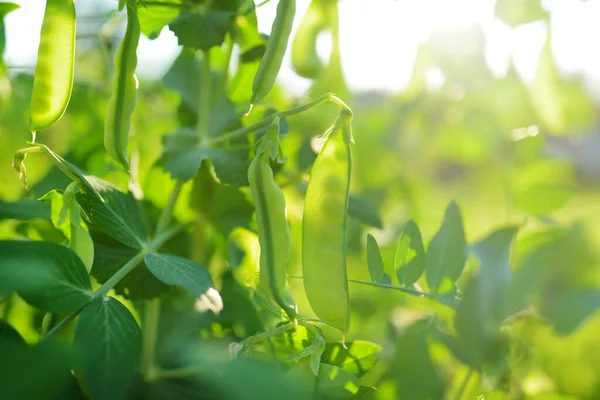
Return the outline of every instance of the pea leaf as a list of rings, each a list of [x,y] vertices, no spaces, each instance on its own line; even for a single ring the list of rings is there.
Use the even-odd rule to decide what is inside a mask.
[[[588,290],[562,289],[551,292],[543,297],[540,303],[540,313],[549,320],[553,327],[555,332],[560,335],[567,335],[573,332],[580,324],[600,307],[600,291],[587,289]]]
[[[92,399],[112,399],[123,398],[140,365],[141,345],[141,331],[134,317],[126,307],[114,298],[108,297],[101,297],[89,304],[80,315],[77,321],[73,344],[76,353],[77,365],[76,370],[87,386]]]
[[[5,48],[5,38],[4,21],[4,17],[9,13],[21,7],[17,4],[11,3],[6,2],[6,3],[2,2],[4,3],[0,3],[0,65],[2,65],[2,56],[4,52]]]
[[[395,263],[396,275],[400,285],[409,286],[415,283],[421,276],[425,269],[426,261],[426,256],[420,232],[418,225],[413,220],[409,220],[405,225],[402,230],[395,257]]]
[[[348,207],[348,211],[349,215],[360,220],[362,222],[379,229],[383,229],[383,224],[380,218],[377,208],[372,205],[367,199],[359,195],[355,194],[350,194],[349,199]]]
[[[358,390],[358,380],[356,376],[341,368],[329,364],[321,363],[319,370],[319,376],[317,377],[316,390],[319,394],[325,398],[338,399],[350,399]]]
[[[361,386],[353,399],[354,400],[374,400],[377,398],[377,394],[378,390],[376,388],[365,386]]]
[[[498,0],[495,7],[495,13],[497,17],[512,26],[515,26],[547,18],[548,14],[542,7],[539,0]]]
[[[21,200],[14,202],[7,202],[0,200],[0,220],[9,219],[23,220],[42,219],[50,219],[50,209],[47,203],[35,200]]]
[[[547,214],[562,207],[568,203],[575,193],[575,189],[573,187],[554,185],[542,185],[533,186],[519,193],[516,200],[519,208],[526,212],[537,215],[542,215]]]
[[[51,242],[33,241],[0,241],[0,293],[15,291],[29,303],[36,307],[48,312],[64,313],[73,311],[92,298],[90,282],[85,267],[79,257],[71,250],[63,246]]]
[[[452,201],[446,209],[445,216],[439,231],[435,235],[432,239],[427,250],[426,261],[426,275],[428,284],[432,290],[437,291],[445,277],[449,277],[453,282],[458,279],[462,272],[466,261],[466,247],[467,245],[464,233],[460,211],[456,203]]]
[[[11,326],[8,322],[3,319],[0,319],[0,351],[1,349],[3,354],[5,347],[10,346],[17,346],[21,345],[25,346],[26,343],[17,330]]]
[[[137,6],[137,13],[142,33],[150,39],[156,39],[160,33],[163,27],[175,20],[180,14],[181,10],[183,7],[181,0],[157,0],[138,8]]]
[[[378,244],[375,238],[370,234],[368,234],[367,239],[367,262],[369,270],[370,275],[372,282],[377,283],[381,281],[383,277],[384,273],[384,265],[383,261]]]
[[[226,11],[210,11],[204,14],[193,12],[183,11],[177,19],[169,24],[170,29],[178,39],[178,44],[182,46],[206,51],[215,46],[219,46],[223,43],[226,34],[231,27],[235,13]]]
[[[376,343],[360,340],[356,340],[351,342],[346,343],[348,349],[345,349],[341,343],[327,343],[325,350],[321,357],[321,362],[342,368],[359,378],[366,374],[376,363],[379,357],[382,347]]]
[[[211,300],[214,305],[211,309],[217,314],[222,310],[223,306],[222,299],[214,287],[214,283],[211,276],[203,266],[191,260],[175,256],[163,254],[147,254],[144,258],[146,264],[148,268],[159,280],[168,285],[177,285],[184,288],[195,298],[199,299],[206,298]]]

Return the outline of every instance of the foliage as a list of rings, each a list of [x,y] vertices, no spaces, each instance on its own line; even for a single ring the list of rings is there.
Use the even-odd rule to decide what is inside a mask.
[[[553,59],[550,33],[541,53],[534,82],[522,82],[512,65],[504,77],[494,77],[485,65],[482,32],[478,25],[459,32],[435,31],[417,54],[412,80],[406,90],[383,100],[351,91],[345,82],[340,51],[338,1],[313,0],[295,36],[287,38],[295,3],[287,1],[286,21],[274,21],[275,35],[259,33],[255,5],[252,0],[121,0],[103,23],[112,24],[126,16],[131,25],[124,39],[97,34],[87,47],[77,38],[74,55],[64,54],[53,65],[56,37],[68,44],[70,38],[45,19],[36,71],[12,72],[1,57],[5,47],[4,16],[19,9],[12,3],[0,3],[0,256],[0,399],[396,399],[485,398],[560,399],[600,397],[600,351],[596,338],[600,289],[598,270],[597,179],[584,178],[583,163],[555,156],[552,146],[574,132],[592,128],[596,105],[578,77],[563,77]],[[160,82],[137,80],[135,54],[140,34],[154,40],[165,27],[176,36],[182,50]],[[539,1],[497,0],[496,17],[513,26],[549,18]],[[277,75],[286,45],[297,73],[310,80],[309,98],[294,98],[277,85]],[[72,24],[72,0],[47,0],[58,20]],[[426,71],[433,66],[443,73],[447,82],[435,91],[426,87]],[[329,60],[320,60],[315,42],[325,30],[332,34]],[[461,48],[447,47],[449,36],[473,38]],[[260,91],[253,96],[253,83],[258,72]],[[50,88],[56,73],[64,85]],[[60,67],[74,61],[76,73]],[[114,124],[104,137],[105,120]],[[38,115],[50,103],[49,115]],[[311,288],[305,291],[303,271]]]

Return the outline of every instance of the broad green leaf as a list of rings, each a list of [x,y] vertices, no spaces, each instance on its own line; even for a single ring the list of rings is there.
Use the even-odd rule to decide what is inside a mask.
[[[313,350],[312,351],[310,357],[310,366],[311,370],[315,376],[319,375],[321,361],[322,359],[322,355],[326,348],[325,340],[321,337],[317,336],[314,340],[311,346]]]
[[[0,399],[62,399],[61,393],[64,393],[65,386],[72,382],[72,376],[69,371],[70,367],[71,353],[67,346],[51,342],[44,342],[31,347],[14,345],[3,347],[0,359]]]
[[[316,384],[316,390],[319,395],[329,399],[351,399],[358,391],[359,387],[357,377],[351,373],[341,368],[328,364],[322,363],[320,367],[320,372]]]
[[[575,189],[572,187],[549,185],[535,185],[519,193],[516,200],[519,208],[526,212],[537,215],[544,215],[561,208],[569,202],[575,193]]]
[[[79,257],[71,250],[63,246],[51,242],[31,241],[0,241],[0,293],[15,291],[29,303],[48,312],[64,313],[74,311],[92,298],[91,287],[85,267]]]
[[[219,294],[214,287],[214,283],[211,276],[203,266],[191,260],[175,256],[163,254],[147,254],[144,258],[146,264],[148,268],[159,280],[168,285],[177,285],[186,289],[194,298],[199,299],[206,297],[215,305],[211,308],[216,315],[222,310],[223,306],[222,300]]]
[[[377,398],[377,394],[378,390],[376,388],[372,387],[364,386],[360,386],[359,390],[353,398],[353,400],[376,400]]]
[[[12,347],[22,345],[25,347],[26,343],[17,330],[13,327],[6,321],[4,319],[0,319],[0,353],[4,354],[4,350],[8,347]]]
[[[425,269],[426,263],[426,256],[420,232],[418,225],[413,220],[409,220],[405,225],[402,230],[396,252],[394,264],[397,278],[401,286],[409,286],[415,283],[421,276]]]
[[[372,282],[377,283],[381,281],[383,277],[384,273],[384,265],[383,261],[378,244],[375,238],[370,234],[368,234],[367,239],[367,261],[369,272]]]
[[[353,217],[358,219],[364,223],[376,228],[381,229],[383,228],[383,224],[380,218],[377,208],[372,205],[367,199],[359,195],[355,194],[350,194],[349,198],[348,209],[348,214]]]
[[[540,311],[541,315],[549,320],[556,333],[560,335],[567,335],[571,333],[600,307],[600,291],[596,290],[582,289],[578,290],[574,289],[568,290],[554,290],[546,294],[542,299],[540,303]]]
[[[495,8],[495,15],[500,19],[510,25],[514,26],[548,18],[548,13],[543,8],[539,0],[497,0]]]
[[[182,46],[206,51],[215,46],[219,46],[223,43],[226,34],[231,27],[235,13],[224,11],[210,11],[204,14],[194,12],[182,11],[179,17],[168,25],[170,29],[178,39],[178,44]]]
[[[141,345],[142,340],[141,331],[134,317],[126,307],[114,298],[108,297],[101,297],[89,304],[78,317],[73,344],[76,353],[76,371],[85,384],[93,400],[101,400],[122,399],[140,365]]]
[[[428,340],[431,323],[429,319],[419,319],[415,321],[413,316],[407,315],[407,322],[402,329],[394,333],[395,339],[395,355],[385,376],[396,385],[396,399],[420,399],[433,398],[438,399],[443,397],[443,385],[430,355]]]
[[[359,378],[366,374],[376,363],[379,357],[382,347],[376,343],[360,340],[356,340],[351,342],[346,343],[347,350],[339,343],[328,343],[321,359],[323,363],[330,364],[344,369]]]
[[[50,210],[47,203],[35,200],[21,200],[14,202],[7,202],[0,200],[0,220],[9,219],[23,220],[40,219],[50,219]]]
[[[183,7],[181,0],[156,0],[137,8],[137,13],[142,33],[150,39],[156,39],[164,27],[173,21],[179,16]]]
[[[454,282],[459,278],[463,270],[466,260],[467,253],[466,250],[467,245],[463,228],[461,213],[456,203],[452,201],[446,209],[445,216],[439,231],[435,235],[432,239],[427,250],[426,261],[426,273],[427,281],[432,290],[437,291],[444,278],[448,277]]]
[[[55,228],[56,228],[66,237],[64,238],[70,239],[70,229],[69,225],[66,220],[64,213],[63,196],[61,192],[57,190],[52,190],[40,198],[41,201],[50,203],[50,218]]]
[[[98,230],[92,230],[91,232],[94,243],[95,253],[94,262],[91,273],[100,283],[104,283],[109,279],[128,261],[139,252],[136,249],[126,246]],[[124,296],[129,299],[150,299],[160,295],[167,291],[168,287],[156,278],[148,269],[144,264],[139,265],[117,284],[114,288],[116,293]],[[173,239],[183,241],[183,234]]]

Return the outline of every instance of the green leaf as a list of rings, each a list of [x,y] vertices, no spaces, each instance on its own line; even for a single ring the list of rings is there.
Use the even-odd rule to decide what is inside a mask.
[[[426,270],[427,282],[432,290],[437,291],[445,277],[449,278],[454,282],[459,278],[463,270],[467,254],[466,249],[467,245],[463,228],[460,210],[455,202],[451,202],[448,206],[440,229],[432,239],[427,250],[426,261]]]
[[[0,241],[0,293],[15,291],[29,303],[36,307],[48,312],[64,313],[74,311],[92,298],[90,282],[85,267],[79,257],[71,250],[63,246],[51,242],[31,241]]]
[[[92,399],[119,399],[123,398],[140,365],[141,347],[141,331],[134,317],[126,307],[114,298],[108,297],[103,297],[97,299],[88,305],[80,315],[77,321],[73,345],[77,352],[77,366],[76,371],[87,387]]]
[[[320,367],[320,372],[318,377],[317,377],[316,390],[322,397],[329,399],[351,399],[358,390],[358,380],[356,376],[341,368],[328,364],[322,363]]]
[[[2,349],[2,355],[0,359],[0,398],[5,399],[54,399],[65,398],[60,395],[72,379],[69,371],[70,367],[71,353],[66,345],[61,345],[51,342],[45,342],[31,347],[27,346],[18,346],[12,345]]]
[[[4,3],[0,3],[0,65],[2,65],[2,56],[4,52],[5,48],[5,36],[4,19],[7,14],[21,7],[17,4],[6,2],[7,3],[2,2]]]
[[[150,39],[156,39],[160,33],[163,27],[175,20],[180,14],[181,10],[183,7],[181,0],[155,0],[141,7],[137,7],[137,13],[142,33]]]
[[[91,274],[102,284],[112,277],[126,262],[138,253],[136,249],[126,246],[100,231],[92,229],[91,234],[93,239],[95,256]],[[114,288],[116,293],[124,296],[129,299],[150,299],[160,295],[168,290],[168,286],[165,285],[152,274],[145,265],[139,265],[117,284]],[[182,241],[182,237],[177,237],[173,239]]]
[[[383,277],[384,273],[384,265],[383,261],[378,244],[375,238],[370,234],[368,234],[367,239],[367,261],[369,272],[372,282],[377,283],[381,281]]]
[[[402,286],[409,286],[414,284],[421,276],[425,269],[426,263],[426,254],[424,248],[420,231],[418,226],[413,220],[409,220],[405,225],[402,230],[395,257],[394,265],[395,265],[397,279]]]
[[[549,320],[558,335],[567,335],[571,333],[587,318],[591,316],[600,306],[600,291],[596,290],[583,289],[577,290],[572,289],[568,290],[554,290],[543,297],[540,303],[540,311],[541,315]]]
[[[365,386],[361,386],[353,399],[354,400],[376,400],[378,391],[376,388],[372,387]]]
[[[177,19],[169,24],[170,29],[178,39],[178,44],[182,46],[206,51],[215,46],[219,46],[223,43],[226,34],[231,27],[235,13],[224,11],[210,11],[204,14],[192,12],[183,11]]]
[[[0,200],[0,220],[9,219],[23,220],[42,219],[50,219],[50,209],[47,204],[41,201],[33,200],[21,200],[14,202],[7,202]]]
[[[575,193],[575,189],[572,187],[552,185],[536,185],[518,193],[517,199],[517,205],[521,210],[536,215],[543,215],[559,209],[568,203]]]
[[[8,322],[3,319],[0,319],[0,353],[4,354],[5,348],[9,346],[17,346],[21,345],[25,346],[26,343],[17,330],[11,326]]]
[[[220,296],[214,287],[214,283],[211,276],[203,266],[191,260],[175,256],[163,254],[147,254],[144,258],[146,264],[148,268],[159,280],[168,285],[177,285],[186,289],[194,298],[199,299],[207,297],[213,301],[215,305],[212,309],[214,313],[218,313],[222,310],[223,304]]]
[[[495,7],[495,15],[500,19],[512,26],[528,23],[542,19],[546,19],[549,15],[542,7],[539,0],[498,0]]]
[[[327,343],[326,347],[321,359],[322,363],[330,364],[344,369],[359,378],[366,374],[375,365],[379,358],[382,347],[376,343],[360,340],[356,340],[351,342],[346,343],[348,349],[345,349],[341,343]]]
[[[349,198],[348,209],[348,214],[353,217],[358,219],[364,223],[368,225],[379,229],[383,229],[383,224],[380,218],[377,208],[372,205],[367,199],[359,195],[355,194],[350,194]]]

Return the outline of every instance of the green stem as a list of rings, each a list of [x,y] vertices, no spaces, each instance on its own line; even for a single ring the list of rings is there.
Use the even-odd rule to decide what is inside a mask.
[[[158,333],[160,314],[160,297],[147,301],[143,322],[143,342],[141,362],[142,362],[141,367],[142,375],[148,380],[152,380],[155,373],[155,352]]]
[[[467,385],[471,378],[473,372],[473,368],[469,368],[468,372],[464,378],[460,387],[455,396],[455,400],[460,400],[462,397]]]
[[[156,236],[148,246],[133,257],[126,263],[94,293],[92,297],[78,309],[66,317],[49,331],[39,342],[45,341],[52,337],[78,315],[82,312],[85,307],[92,302],[105,295],[142,261],[146,253],[158,250],[162,245],[182,231],[187,225],[179,225],[166,230],[162,233]]]
[[[205,142],[206,145],[212,145],[240,137],[246,135],[269,125],[276,116],[283,118],[300,113],[327,102],[333,102],[343,109],[351,112],[351,110],[346,103],[345,103],[334,94],[332,93],[327,93],[312,101],[303,105],[287,110],[275,113],[264,119],[250,126],[234,130],[230,132],[214,138],[207,139]]]
[[[209,125],[209,120],[211,105],[211,80],[212,82],[211,70],[210,51],[203,51],[202,69],[200,93],[198,113],[198,120],[197,131],[200,143],[201,144],[205,143]]]
[[[157,235],[167,228],[171,222],[173,214],[174,207],[176,203],[178,197],[181,191],[184,182],[180,180],[177,180],[172,190],[169,198],[158,220],[156,228],[156,235]]]
[[[225,39],[223,50],[224,54],[225,54],[221,73],[219,80],[219,83],[217,87],[219,90],[223,90],[227,81],[229,74],[229,69],[233,51],[233,41],[230,35],[227,35]]]

